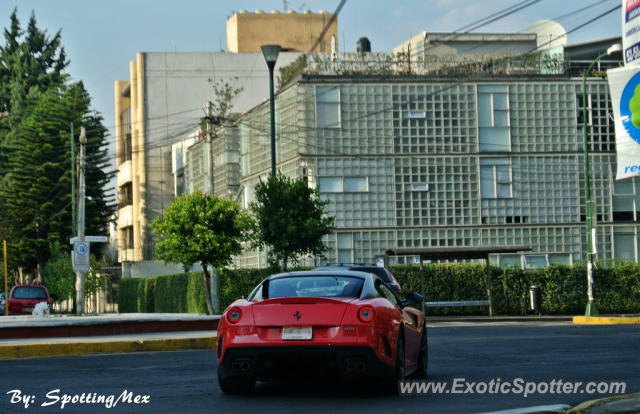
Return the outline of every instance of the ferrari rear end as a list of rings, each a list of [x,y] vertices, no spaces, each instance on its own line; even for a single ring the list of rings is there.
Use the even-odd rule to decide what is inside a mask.
[[[385,301],[379,298],[362,299],[361,294],[366,280],[355,277],[341,277],[329,276],[325,274],[319,277],[305,276],[275,278],[266,280],[248,300],[238,300],[224,312],[218,330],[218,372],[221,388],[226,392],[239,392],[251,390],[257,379],[262,381],[300,377],[308,378],[329,377],[341,378],[359,376],[390,379],[394,377],[396,339],[390,336],[389,321],[385,321],[378,307],[385,306]]]

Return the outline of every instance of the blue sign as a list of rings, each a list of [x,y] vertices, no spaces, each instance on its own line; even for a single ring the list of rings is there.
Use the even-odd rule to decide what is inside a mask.
[[[76,242],[74,246],[75,252],[77,255],[81,256],[85,256],[87,255],[89,251],[89,247],[88,243],[84,242]]]
[[[632,76],[626,84],[623,90],[620,100],[620,113],[622,123],[629,136],[640,145],[640,72]]]

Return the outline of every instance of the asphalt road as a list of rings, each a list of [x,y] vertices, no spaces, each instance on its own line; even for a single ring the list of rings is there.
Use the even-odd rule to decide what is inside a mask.
[[[453,326],[430,328],[430,381],[444,381],[450,386],[455,381],[466,381],[459,390],[466,391],[468,384],[475,383],[472,394],[434,394],[404,397],[385,395],[369,385],[307,382],[259,383],[254,394],[247,396],[227,396],[221,393],[217,385],[215,355],[213,351],[192,351],[39,358],[0,361],[0,412],[87,412],[240,413],[370,413],[384,412],[413,413],[423,412],[452,413],[470,412],[474,413],[547,404],[575,404],[609,394],[534,394],[524,398],[522,392],[503,395],[482,393],[483,384],[513,382],[519,377],[525,382],[561,380],[583,382],[622,381],[627,383],[627,393],[640,391],[640,325],[592,326],[554,325],[530,326],[492,325],[488,326]],[[111,398],[119,401],[115,407],[106,408]],[[61,411],[66,396],[69,400]],[[102,397],[104,402],[96,403]]]

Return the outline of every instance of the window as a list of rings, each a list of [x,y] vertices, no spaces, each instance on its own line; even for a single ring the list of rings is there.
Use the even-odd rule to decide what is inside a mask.
[[[480,158],[480,172],[481,194],[482,198],[512,198],[512,174],[510,162],[509,158]]]
[[[119,199],[118,208],[122,208],[129,205],[133,205],[133,189],[132,184],[133,183],[129,182],[124,185],[120,187],[120,190],[118,195]]]
[[[353,233],[337,233],[338,263],[353,263]]]
[[[524,261],[526,269],[545,268],[544,267],[548,266],[548,260],[547,255],[524,255]]]
[[[483,85],[478,87],[477,101],[479,150],[482,152],[507,152],[511,150],[510,139],[509,107],[508,102],[508,87],[505,85]]]
[[[520,268],[521,266],[521,256],[519,255],[500,255],[499,258],[499,264],[502,269],[504,269],[508,267],[515,267]]]
[[[175,175],[175,196],[179,196],[183,194],[185,191],[185,185],[184,168],[181,168]]]
[[[268,298],[297,297],[351,297],[356,298],[360,296],[364,282],[364,279],[356,277],[338,276],[329,274],[325,275],[320,275],[292,277],[283,277],[271,279],[263,285],[262,296]],[[258,299],[255,296],[251,299]]]
[[[634,221],[638,218],[633,216],[636,209],[636,199],[634,189],[634,183],[633,179],[625,179],[623,180],[613,180],[613,188],[612,205],[613,209],[612,213],[614,222],[629,222]]]
[[[340,128],[340,91],[338,87],[332,86],[316,86],[316,126],[319,128]]]
[[[319,191],[322,193],[357,192],[368,192],[368,182],[367,177],[321,177],[318,179],[319,185]]]
[[[366,177],[344,177],[344,192],[367,192],[367,182]]]
[[[375,286],[376,290],[380,296],[389,300],[393,305],[397,306],[398,304],[398,300],[394,293],[382,282],[378,280],[378,281],[375,282]]]
[[[635,253],[636,247],[634,241],[634,235],[631,231],[627,232],[622,232],[614,231],[614,255],[615,259],[623,261],[636,261]]]

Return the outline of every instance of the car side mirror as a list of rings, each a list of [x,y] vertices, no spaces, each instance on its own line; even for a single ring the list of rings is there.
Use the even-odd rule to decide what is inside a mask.
[[[408,293],[407,297],[400,302],[402,306],[403,307],[410,306],[421,305],[423,301],[423,296],[417,293],[414,292],[409,294]]]

